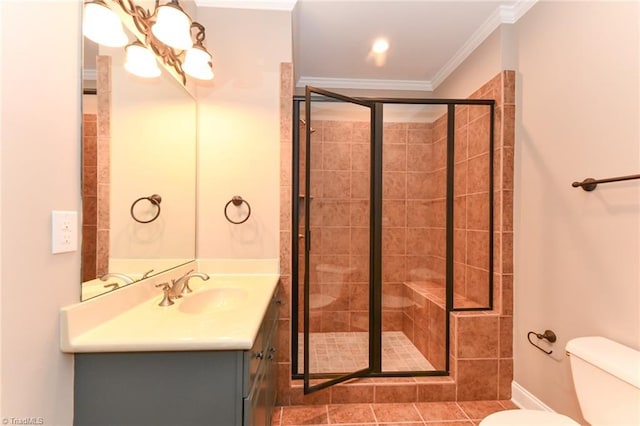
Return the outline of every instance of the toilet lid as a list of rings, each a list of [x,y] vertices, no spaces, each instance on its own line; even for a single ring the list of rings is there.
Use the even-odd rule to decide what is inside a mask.
[[[480,426],[538,426],[542,425],[547,426],[577,426],[581,425],[565,415],[557,413],[536,410],[516,409],[497,412],[490,415],[485,418],[480,422]]]

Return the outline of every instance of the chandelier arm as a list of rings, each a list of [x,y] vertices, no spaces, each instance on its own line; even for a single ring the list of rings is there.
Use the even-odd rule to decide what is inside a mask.
[[[149,11],[140,6],[135,4],[132,0],[115,0],[122,10],[132,18],[134,24],[139,32],[140,32],[146,36],[150,33],[151,21],[153,14]]]
[[[134,4],[132,0],[116,0],[117,3],[128,15],[133,16],[135,12],[136,5]]]
[[[149,11],[138,5],[135,5],[135,15],[132,15],[134,23],[137,29],[147,37],[151,32],[151,17],[153,16]]]
[[[157,55],[160,56],[165,64],[173,68],[181,77],[183,81],[183,84],[186,84],[186,75],[182,67],[182,62],[180,59],[180,54],[176,54],[176,53],[171,47],[165,46],[163,50],[158,49]],[[155,46],[153,43],[152,46],[155,50]]]
[[[205,27],[201,24],[197,22],[193,21],[191,27],[192,29],[196,27],[197,31],[195,37],[196,40],[196,44],[204,48],[203,43],[206,36],[205,33]]]

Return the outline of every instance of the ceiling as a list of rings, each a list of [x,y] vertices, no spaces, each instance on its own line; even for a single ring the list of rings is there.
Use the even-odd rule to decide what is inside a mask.
[[[296,86],[312,85],[320,87],[366,89],[432,91],[489,35],[502,23],[514,23],[534,4],[536,0],[356,0],[285,0],[279,1],[257,0],[195,0],[199,6],[237,7],[267,9],[292,10],[293,30],[293,57]],[[372,43],[379,37],[385,37],[390,45],[386,54],[376,55],[371,52]]]

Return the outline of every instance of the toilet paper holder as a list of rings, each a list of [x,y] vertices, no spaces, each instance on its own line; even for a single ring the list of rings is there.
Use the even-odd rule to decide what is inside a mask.
[[[553,344],[557,339],[556,334],[551,330],[545,330],[542,334],[532,331],[528,332],[527,336],[529,343],[549,356],[553,351],[551,350],[547,351],[532,341],[531,335],[534,335],[540,340],[544,339]]]

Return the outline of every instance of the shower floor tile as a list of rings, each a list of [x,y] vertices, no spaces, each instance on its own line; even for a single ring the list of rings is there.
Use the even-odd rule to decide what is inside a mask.
[[[368,332],[335,332],[333,333],[310,333],[310,370],[311,374],[336,373],[348,373],[368,367],[368,351],[369,347]],[[435,370],[434,366],[428,361],[402,332],[398,331],[382,332],[382,368],[384,372],[403,371],[428,371]],[[299,372],[303,373],[303,336],[300,332],[298,346]]]

